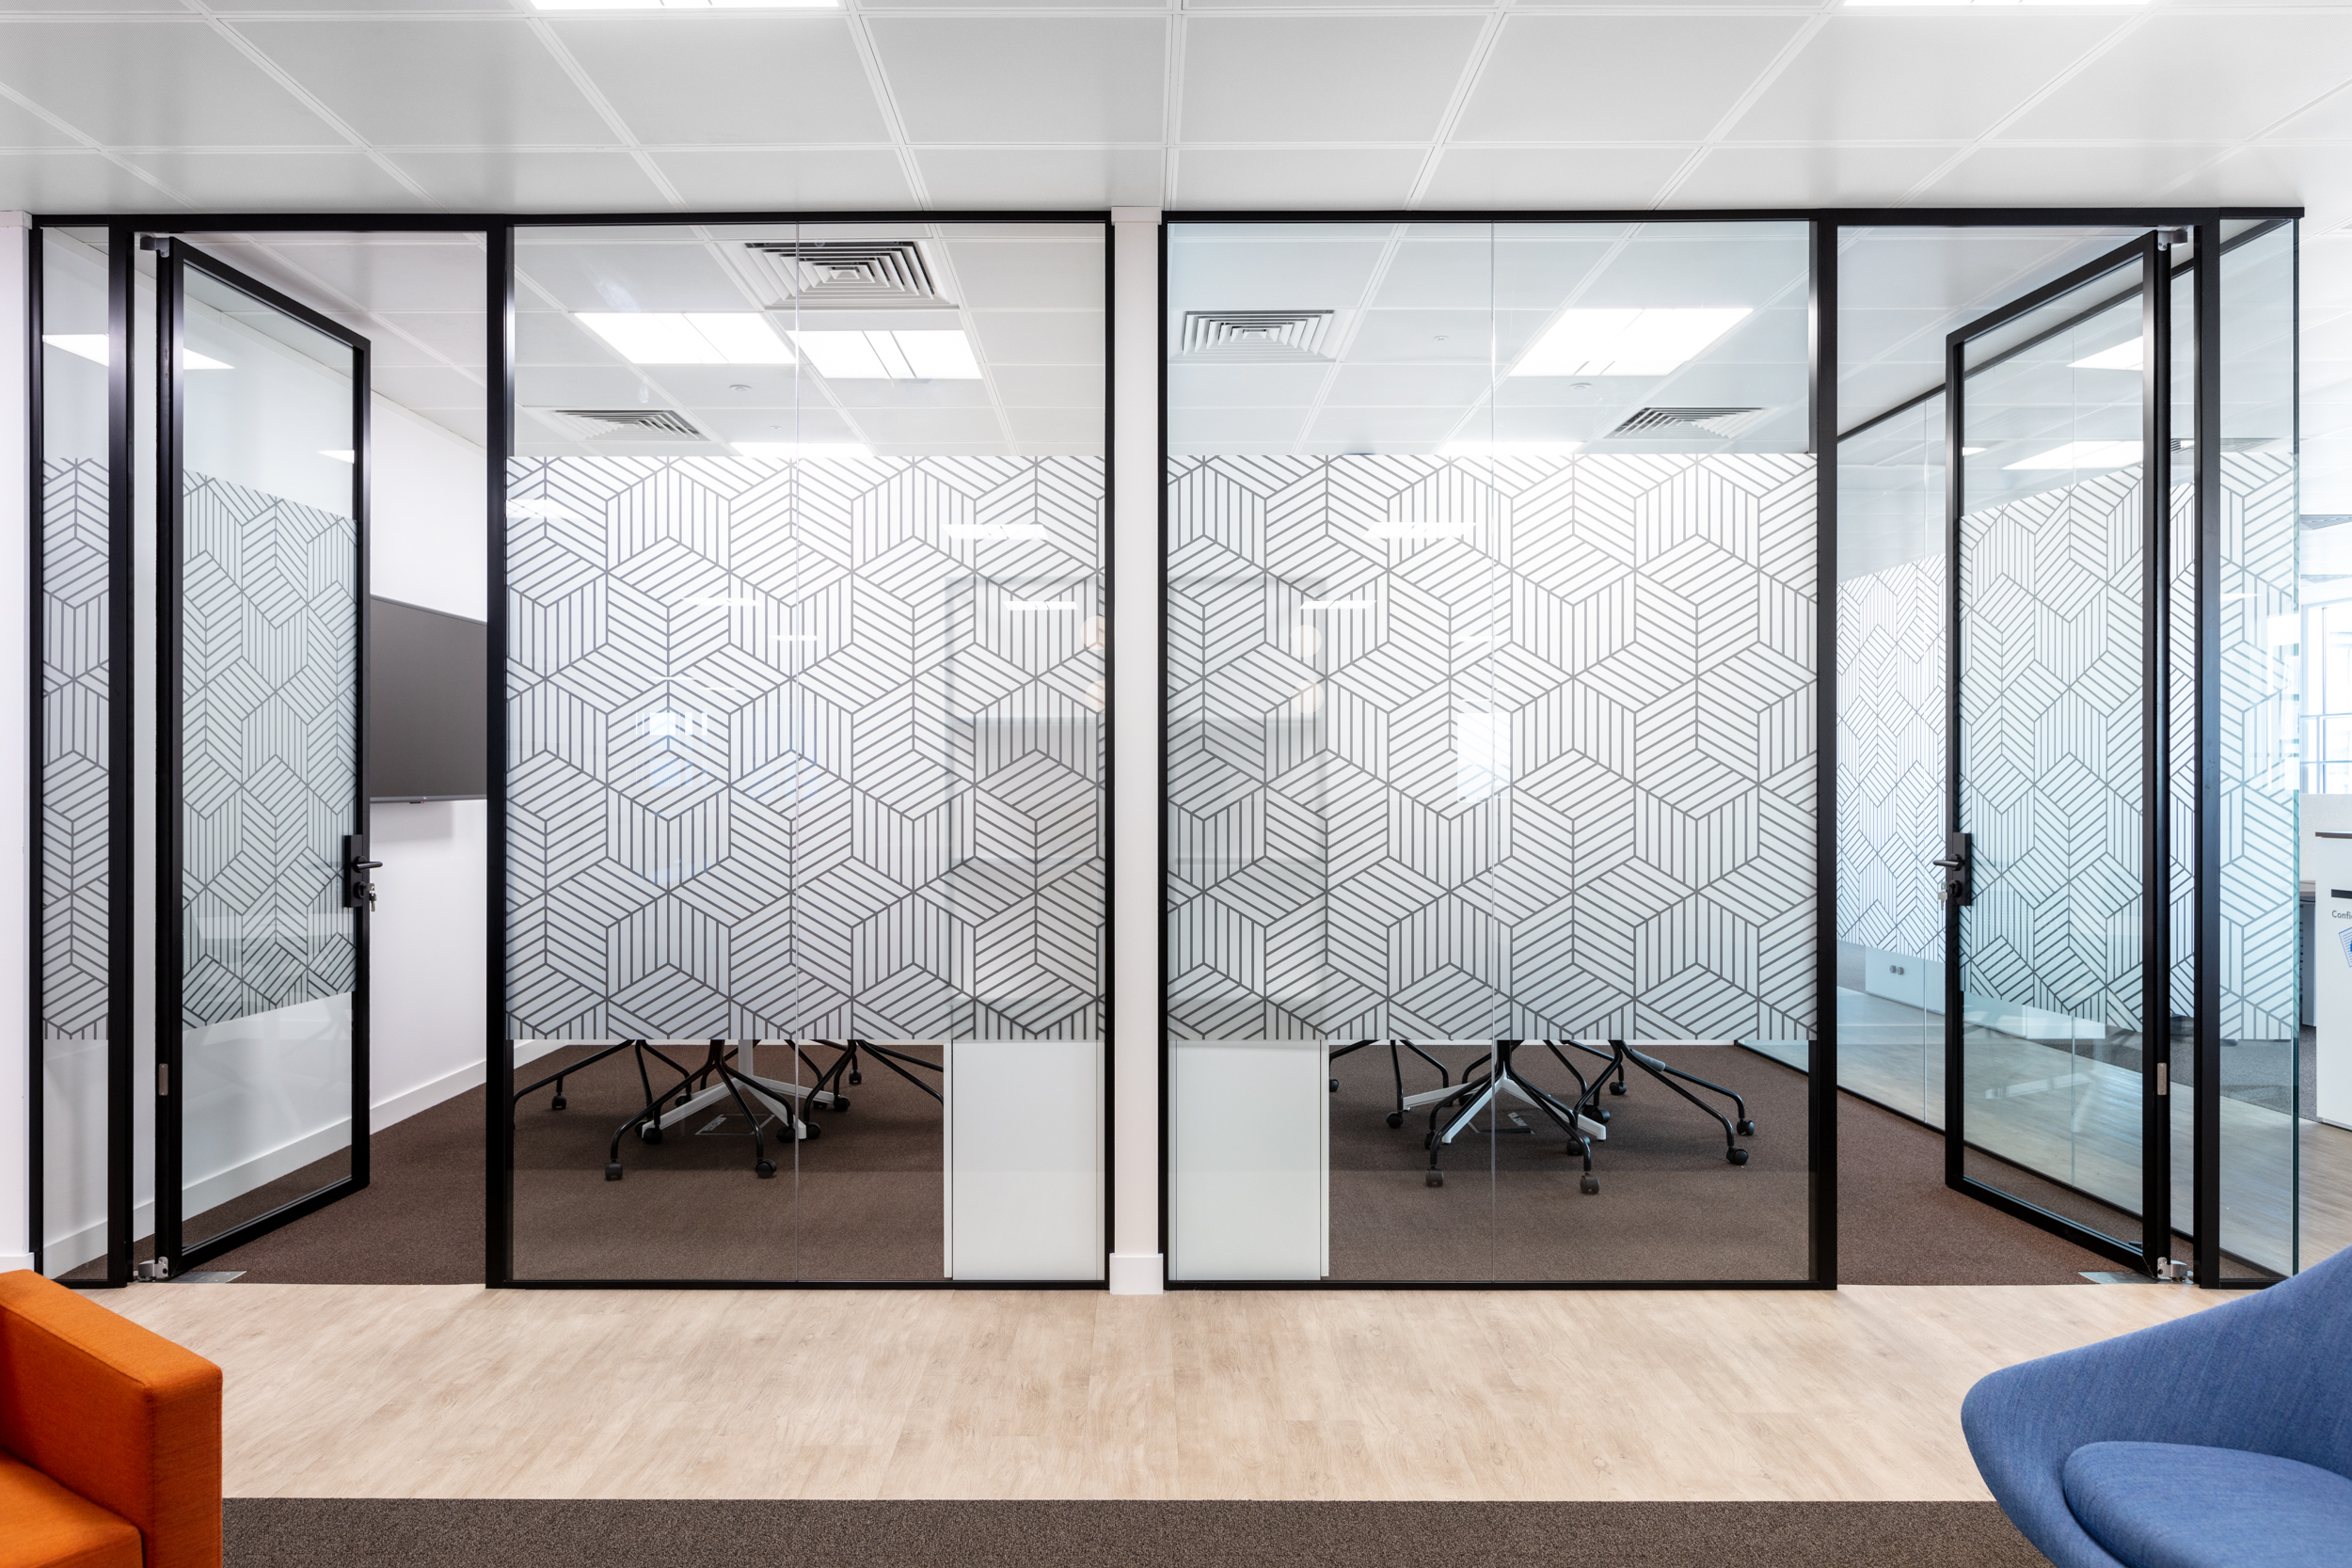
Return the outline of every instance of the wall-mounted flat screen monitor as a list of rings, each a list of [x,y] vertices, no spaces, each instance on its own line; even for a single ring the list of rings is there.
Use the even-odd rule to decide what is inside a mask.
[[[371,799],[380,801],[477,799],[486,795],[485,753],[487,626],[484,622],[375,596],[372,598],[368,700],[368,763]]]

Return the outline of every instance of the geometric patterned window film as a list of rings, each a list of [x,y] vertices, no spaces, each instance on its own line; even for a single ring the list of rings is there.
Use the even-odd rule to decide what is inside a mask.
[[[2289,1041],[2297,1035],[2297,803],[2289,748],[2295,712],[2283,690],[2275,626],[2295,624],[2296,463],[2290,451],[2225,451],[2220,456],[2223,515],[2220,724],[2221,934],[2218,1033],[2224,1041]]]
[[[1941,551],[1838,583],[1840,668],[1837,763],[1839,805],[1838,928],[1840,941],[1941,962],[1943,953],[1943,907],[1934,891],[1941,875],[1928,864],[1942,853],[1946,813],[1945,708],[1946,557]]]
[[[564,456],[512,461],[508,532],[508,1036],[520,1039],[1099,1039],[1102,1026],[1104,641],[1099,578],[1104,462],[1098,457],[824,457],[787,463],[728,457]]]
[[[110,805],[108,732],[110,697],[107,475],[102,459],[44,461],[41,606],[42,757],[39,831],[42,838],[40,1035],[49,1039],[103,1039],[107,1036]]]
[[[182,1028],[193,1031],[353,991],[358,974],[353,914],[342,902],[342,835],[355,830],[358,537],[352,518],[193,471],[185,474],[182,578],[183,904],[186,918]]]
[[[1436,456],[1219,457],[1171,461],[1168,498],[1169,1029],[1178,1038],[1576,1037],[1804,1039],[1816,1026],[1815,459],[1802,453],[1610,454],[1449,460]]]

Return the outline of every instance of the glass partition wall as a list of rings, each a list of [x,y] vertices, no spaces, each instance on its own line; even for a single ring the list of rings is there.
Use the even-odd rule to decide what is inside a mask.
[[[1804,1282],[1814,1269],[1809,1059],[1817,996],[1817,516],[1808,365],[1809,226],[1803,223],[1428,223],[1171,224],[1167,238],[1168,1161],[1170,1278],[1182,1281]]]
[[[1103,821],[1105,239],[1100,224],[867,224],[520,228],[515,232],[516,395],[503,552],[504,736],[505,990],[512,1278],[529,1281],[1098,1281],[1104,1273]]]

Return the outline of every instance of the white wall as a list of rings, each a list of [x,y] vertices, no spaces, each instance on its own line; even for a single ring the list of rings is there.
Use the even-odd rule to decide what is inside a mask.
[[[372,929],[371,1099],[378,1130],[481,1083],[485,1052],[486,801],[378,804],[372,809],[371,831],[379,900]],[[371,592],[379,596],[476,619],[486,618],[485,475],[482,450],[378,396],[372,414]]]

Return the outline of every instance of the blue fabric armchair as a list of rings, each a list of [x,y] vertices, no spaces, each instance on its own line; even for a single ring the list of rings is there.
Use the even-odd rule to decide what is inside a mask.
[[[2352,1248],[2290,1280],[2175,1322],[1994,1372],[1974,1386],[1962,1407],[1963,1431],[1983,1478],[2011,1522],[2058,1568],[2282,1568],[2352,1563]]]

